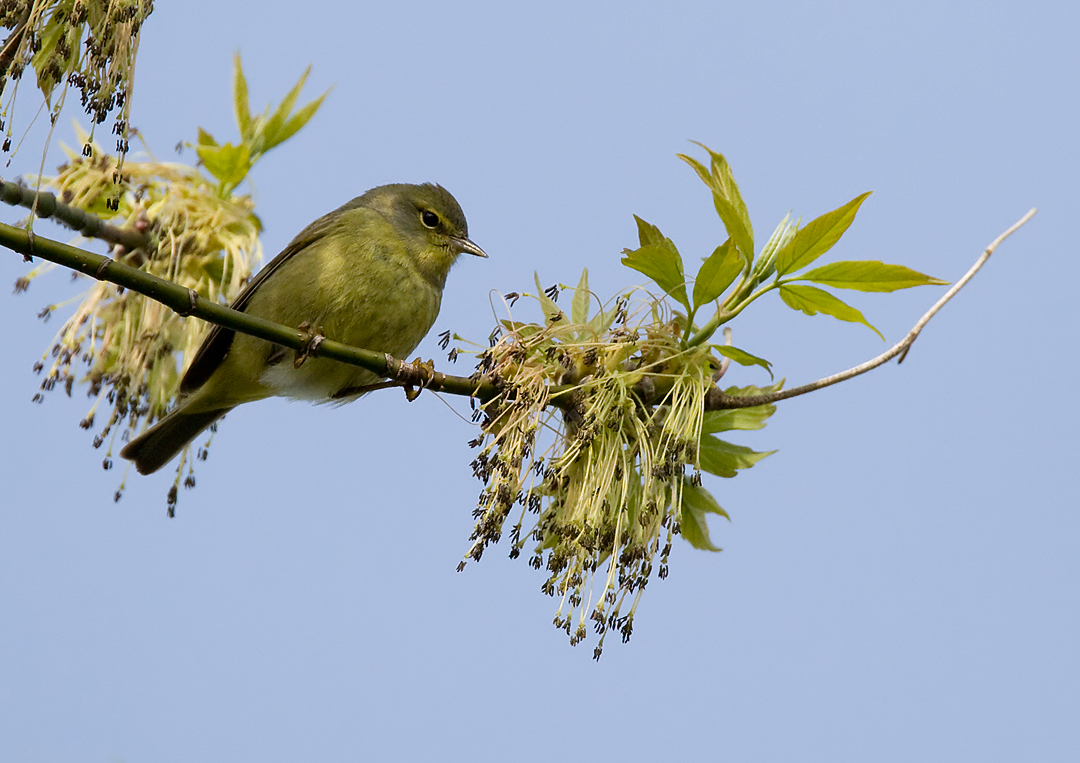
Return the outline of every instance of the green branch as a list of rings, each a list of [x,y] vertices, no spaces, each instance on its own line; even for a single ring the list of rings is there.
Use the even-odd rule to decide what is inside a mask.
[[[458,395],[475,397],[483,401],[493,398],[498,392],[491,380],[451,376],[434,371],[430,364],[408,363],[386,354],[353,347],[328,339],[313,342],[311,334],[298,328],[292,328],[237,311],[201,297],[192,289],[182,287],[102,255],[95,254],[0,223],[0,244],[28,258],[37,256],[96,279],[108,281],[160,302],[183,316],[191,316],[292,349],[303,355],[316,355],[363,368],[405,387],[417,387]],[[856,367],[809,384],[774,393],[733,398],[715,387],[706,394],[705,410],[719,410],[752,407],[778,402],[842,382],[873,369],[900,355],[901,362],[926,323],[972,278],[1004,240],[1028,221],[1037,212],[1034,208],[994,240],[970,269],[916,324],[903,340],[885,353]],[[673,383],[669,377],[657,376],[644,378],[639,385],[639,394],[647,405],[663,399]],[[576,385],[551,386],[550,397],[553,405],[563,408],[572,406],[570,393]]]
[[[31,188],[0,179],[0,200],[11,205],[18,205],[32,210],[37,217],[53,218],[86,237],[100,239],[114,245],[121,245],[129,250],[146,249],[151,245],[151,238],[148,234],[129,229],[122,229],[107,223],[97,216],[57,200],[53,194],[45,192],[36,192]]]
[[[201,297],[192,289],[182,287],[107,257],[38,236],[5,224],[0,224],[0,244],[27,257],[37,256],[98,280],[111,282],[161,303],[183,316],[191,316],[304,353],[328,358],[363,368],[404,385],[421,386],[432,390],[487,399],[495,395],[494,387],[486,379],[480,382],[430,371],[394,358],[386,354],[353,347],[328,339],[313,343],[310,333],[237,311]]]

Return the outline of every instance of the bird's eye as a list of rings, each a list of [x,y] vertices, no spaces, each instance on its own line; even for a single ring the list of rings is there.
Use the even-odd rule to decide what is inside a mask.
[[[422,223],[427,227],[434,230],[438,225],[439,221],[439,216],[435,213],[429,210],[424,210],[421,214]]]

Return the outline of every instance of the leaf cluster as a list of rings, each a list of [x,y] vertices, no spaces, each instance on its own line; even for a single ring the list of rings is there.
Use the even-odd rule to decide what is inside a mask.
[[[252,167],[262,155],[290,138],[311,120],[330,90],[296,110],[296,102],[310,72],[310,65],[276,108],[268,105],[262,114],[252,115],[249,105],[248,85],[241,66],[240,57],[237,53],[234,57],[234,111],[241,138],[237,144],[229,143],[219,144],[207,130],[199,128],[196,150],[202,165],[217,182],[219,195],[224,199],[245,180]]]
[[[810,270],[806,269],[835,245],[852,222],[869,191],[801,226],[790,221],[790,214],[782,220],[760,252],[755,253],[754,234],[742,195],[724,156],[703,146],[710,157],[709,167],[691,156],[680,154],[711,191],[715,207],[729,237],[703,261],[689,291],[682,257],[674,243],[655,226],[637,217],[640,248],[624,251],[623,264],[649,277],[665,295],[675,300],[687,311],[689,345],[707,342],[715,332],[763,295],[776,289],[786,305],[807,315],[824,314],[845,321],[861,323],[882,336],[858,310],[818,286],[871,292],[887,292],[923,285],[943,285],[947,283],[903,266],[874,261],[840,261]],[[693,321],[701,311],[715,306],[713,314],[698,328]]]

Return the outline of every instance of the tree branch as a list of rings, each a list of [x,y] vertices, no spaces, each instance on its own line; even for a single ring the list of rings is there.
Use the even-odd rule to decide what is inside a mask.
[[[922,317],[900,342],[884,353],[869,361],[837,374],[826,377],[815,382],[770,394],[741,397],[730,397],[717,388],[710,390],[706,397],[706,410],[716,410],[749,407],[773,403],[815,391],[844,381],[872,370],[899,355],[902,362],[911,346],[930,319],[978,272],[1000,244],[1032,218],[1038,211],[1033,207],[1022,218],[1001,234],[992,242],[965,275],[950,288]]]
[[[16,183],[0,179],[0,200],[11,205],[18,205],[34,210],[35,216],[55,219],[84,236],[90,238],[97,238],[113,245],[120,245],[129,250],[146,249],[151,245],[151,238],[148,234],[135,230],[110,225],[97,216],[57,200],[53,194],[34,190]]]
[[[495,386],[486,378],[450,376],[434,370],[430,363],[409,363],[386,354],[349,346],[329,339],[313,342],[310,332],[297,328],[292,328],[234,310],[201,297],[192,289],[182,287],[110,258],[37,236],[31,237],[27,231],[0,223],[0,244],[27,257],[38,256],[96,279],[108,281],[158,301],[183,316],[191,316],[292,349],[303,355],[317,355],[364,368],[405,388],[415,387],[489,400],[497,394]],[[1003,241],[1033,217],[1037,211],[1033,208],[1016,223],[994,240],[971,268],[915,325],[903,340],[883,354],[858,366],[809,384],[770,394],[732,398],[715,386],[706,394],[705,410],[744,408],[774,403],[833,385],[870,371],[899,355],[902,359],[927,323],[979,270]],[[669,378],[657,377],[642,391],[645,404],[662,399],[671,385]],[[552,385],[549,404],[564,407],[574,385]]]
[[[199,296],[193,289],[185,288],[107,257],[38,236],[29,236],[27,231],[0,223],[0,244],[27,257],[38,256],[98,280],[107,281],[132,290],[165,305],[183,316],[194,316],[215,324],[266,340],[310,356],[317,355],[364,368],[403,385],[420,386],[433,390],[488,399],[496,392],[490,382],[450,376],[398,360],[386,354],[349,346],[329,339],[320,340],[314,352],[311,332],[288,327],[229,308]]]

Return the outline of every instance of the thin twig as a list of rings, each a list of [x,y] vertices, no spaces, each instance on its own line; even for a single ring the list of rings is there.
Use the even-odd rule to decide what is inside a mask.
[[[884,353],[871,360],[847,370],[805,385],[769,394],[742,397],[730,397],[717,388],[711,389],[706,398],[706,410],[715,410],[750,407],[777,402],[814,391],[842,382],[878,367],[899,355],[901,363],[911,346],[927,323],[977,273],[1002,242],[1026,223],[1036,214],[1037,210],[1033,207],[1023,217],[994,240],[964,276],[958,281],[936,302],[899,343]]]

